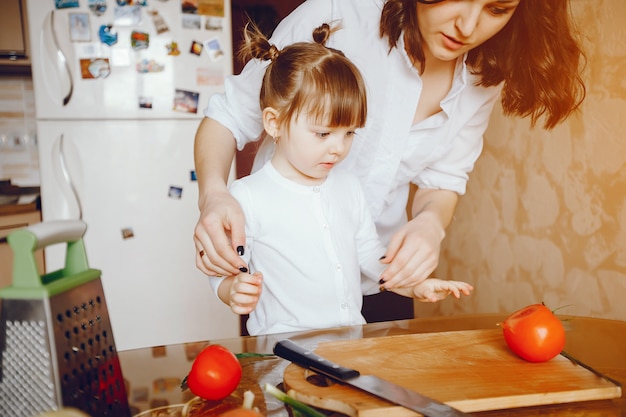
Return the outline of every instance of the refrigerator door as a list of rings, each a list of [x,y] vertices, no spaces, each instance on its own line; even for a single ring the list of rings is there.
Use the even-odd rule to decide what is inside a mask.
[[[119,6],[116,1],[107,1],[104,12],[94,13],[88,6],[93,2],[79,1],[79,7],[55,9],[55,1],[27,0],[32,56],[32,71],[38,119],[144,119],[167,118],[184,119],[199,118],[210,95],[223,90],[223,79],[232,72],[232,50],[230,6],[229,0],[223,0],[223,8],[200,10],[196,13],[183,13],[181,0],[161,1],[147,1],[145,6],[131,5]],[[128,4],[141,4],[145,1],[124,1]]]
[[[41,174],[42,209],[44,220],[81,218],[89,225],[84,238],[90,265],[102,271],[102,280],[117,348],[120,350],[238,336],[240,332],[239,318],[213,294],[206,277],[195,266],[195,251],[192,236],[198,216],[196,183],[193,178],[193,139],[199,121],[125,121],[85,122],[38,121]],[[53,245],[46,250],[46,266],[48,271],[58,270],[63,264],[64,248]]]

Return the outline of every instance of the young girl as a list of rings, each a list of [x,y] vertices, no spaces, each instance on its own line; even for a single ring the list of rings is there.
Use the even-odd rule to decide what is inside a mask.
[[[233,183],[230,190],[243,209],[246,220],[245,258],[254,274],[248,274],[245,266],[239,274],[225,278],[212,277],[211,282],[220,299],[238,314],[251,313],[246,327],[251,335],[365,324],[361,312],[363,292],[377,291],[381,272],[386,266],[379,261],[386,251],[379,240],[357,178],[344,171],[336,172],[332,169],[347,156],[353,141],[361,141],[355,132],[365,125],[367,112],[366,88],[358,70],[341,52],[324,46],[331,32],[330,25],[324,24],[313,32],[314,42],[293,44],[280,50],[252,27],[245,31],[242,55],[270,61],[262,82],[260,100],[264,128],[275,144],[275,150],[270,160],[257,172]],[[472,290],[471,285],[462,282],[427,279],[419,284],[395,289],[398,294],[434,302],[452,294],[458,298]],[[361,270],[371,280],[361,286]]]
[[[362,73],[368,92],[368,119],[348,157],[337,169],[354,172],[358,176],[380,237],[386,248],[384,285],[388,289],[428,277],[438,264],[440,246],[460,195],[464,194],[469,174],[482,149],[482,138],[495,102],[501,100],[506,115],[526,117],[549,128],[566,119],[581,103],[585,91],[580,78],[581,49],[573,34],[568,0],[308,0],[282,21],[273,33],[271,41],[279,47],[308,39],[313,28],[324,22],[338,22],[342,27],[329,38],[328,45],[343,51]],[[197,250],[196,264],[206,275],[232,275],[243,263],[235,249],[245,243],[244,213],[228,191],[226,182],[235,150],[258,138],[263,126],[257,99],[266,64],[253,59],[239,75],[226,79],[225,94],[212,96],[196,136],[196,168],[198,177],[200,214],[194,237]],[[264,162],[272,152],[258,152],[257,161]],[[414,194],[409,194],[410,183],[418,187]]]

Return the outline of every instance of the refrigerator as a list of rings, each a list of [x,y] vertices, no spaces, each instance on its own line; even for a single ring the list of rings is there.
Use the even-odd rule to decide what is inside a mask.
[[[223,78],[232,73],[231,0],[27,0],[40,168],[42,220],[81,219],[88,224],[84,239],[90,267],[102,270],[101,276],[117,349],[121,350],[232,337],[240,335],[239,318],[213,294],[206,277],[196,268],[193,229],[199,216],[193,156],[194,135],[210,95],[223,91]],[[45,248],[45,263],[47,272],[63,268],[65,245],[58,244]]]

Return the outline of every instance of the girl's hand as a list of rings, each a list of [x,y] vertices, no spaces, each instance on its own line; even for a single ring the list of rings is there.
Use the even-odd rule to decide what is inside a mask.
[[[384,258],[381,262],[388,265],[381,277],[381,287],[390,290],[401,287],[412,287],[422,282],[434,271],[438,264],[441,245],[445,232],[439,221],[426,213],[418,216],[406,224],[392,236]]]
[[[230,276],[238,274],[240,267],[244,267],[245,263],[236,251],[238,247],[243,248],[245,244],[245,222],[243,213],[237,200],[226,190],[212,193],[209,198],[200,203],[201,211],[200,218],[194,230],[194,240],[196,248],[196,266],[205,274],[211,276]]]
[[[259,271],[252,274],[239,272],[239,274],[234,277],[230,289],[229,304],[232,311],[236,314],[243,315],[248,314],[255,309],[262,291],[262,287],[263,275]]]
[[[442,300],[452,293],[457,300],[463,295],[469,295],[473,289],[473,286],[467,283],[458,281],[450,281],[433,278],[427,279],[420,284],[413,287],[411,296],[416,299],[422,302],[436,302]]]

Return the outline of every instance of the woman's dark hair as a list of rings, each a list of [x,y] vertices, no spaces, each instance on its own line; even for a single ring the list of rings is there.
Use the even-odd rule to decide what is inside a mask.
[[[366,120],[367,112],[366,91],[365,84],[357,67],[340,51],[324,46],[331,33],[335,30],[325,23],[313,31],[313,42],[300,42],[287,46],[280,50],[267,39],[251,22],[245,27],[243,44],[239,52],[239,57],[245,60],[252,58],[271,61],[266,70],[260,92],[260,108],[273,107],[278,111],[280,124],[288,122],[303,112],[307,113],[313,120],[333,126],[349,126],[364,127]]]
[[[571,19],[568,0],[521,0],[510,20],[501,31],[469,53],[467,62],[472,71],[480,77],[479,85],[492,86],[503,83],[501,103],[505,114],[522,117],[530,117],[533,126],[543,117],[545,128],[551,129],[564,120],[581,105],[586,93],[580,73],[585,57],[580,45],[573,35],[573,25]],[[399,38],[404,32],[404,39],[409,55],[420,71],[424,70],[425,60],[417,18],[417,0],[387,0],[382,11],[380,26],[380,37],[387,37],[390,48],[396,47]],[[423,3],[432,3],[427,0],[418,0]]]

